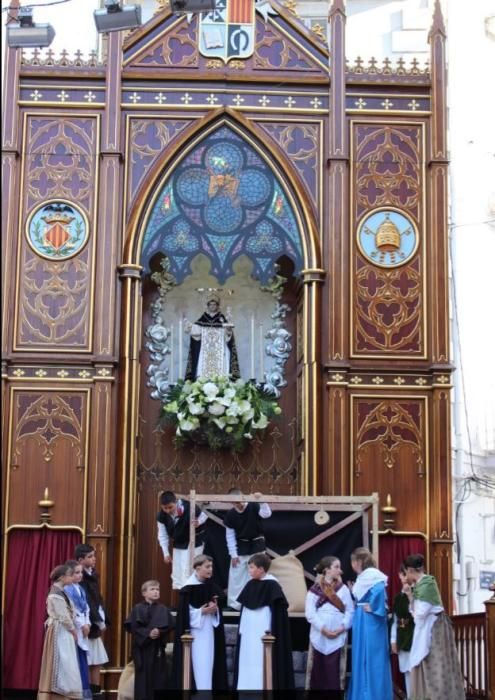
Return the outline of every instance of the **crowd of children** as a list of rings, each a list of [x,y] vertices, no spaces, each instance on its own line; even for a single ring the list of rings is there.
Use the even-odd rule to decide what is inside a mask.
[[[393,700],[390,653],[398,654],[400,671],[405,675],[406,694],[410,700],[464,700],[463,684],[450,623],[443,607],[435,579],[425,573],[422,555],[409,555],[399,570],[402,589],[393,602],[390,632],[386,590],[388,577],[377,568],[371,552],[363,547],[353,551],[350,564],[357,576],[355,583],[343,583],[340,559],[325,556],[316,567],[316,583],[307,591],[305,613],[310,626],[306,688],[311,691],[324,691],[327,700],[344,698],[347,671],[346,654],[348,632],[352,630],[352,659],[350,683],[345,696],[347,700]],[[132,656],[134,664],[134,700],[150,700],[160,691],[183,688],[184,659],[183,634],[191,635],[191,681],[193,690],[228,690],[225,637],[222,610],[225,593],[213,580],[213,559],[202,553],[204,537],[202,512],[195,512],[194,523],[200,542],[193,564],[193,573],[185,577],[186,564],[182,560],[189,541],[189,504],[175,498],[173,492],[164,492],[158,517],[160,542],[167,562],[169,543],[173,540],[172,585],[180,590],[175,623],[170,610],[159,602],[160,588],[158,581],[148,580],[141,587],[143,600],[133,608],[123,627],[132,635]],[[233,690],[251,691],[264,689],[264,634],[273,634],[271,679],[275,690],[293,690],[294,676],[288,602],[276,578],[269,573],[271,559],[266,553],[261,520],[272,515],[268,505],[236,503],[226,516],[227,545],[231,560],[228,594],[231,607],[240,611],[234,670]],[[95,549],[83,543],[76,548],[74,559],[53,569],[47,603],[47,620],[38,698],[61,696],[82,699],[100,695],[100,666],[109,661],[101,637],[107,623],[95,568]],[[165,650],[170,631],[175,627],[172,673],[167,677]],[[244,586],[240,586],[239,566],[245,567]],[[180,566],[173,565],[178,550]],[[166,529],[166,541],[160,524]]]
[[[75,548],[74,559],[55,567],[50,576],[51,585],[47,599],[47,619],[45,623],[46,630],[43,649],[38,696],[39,700],[47,700],[61,696],[79,699],[101,696],[100,675],[100,667],[107,662],[108,658],[101,636],[108,622],[104,609],[99,584],[99,578],[95,569],[96,559],[95,549],[91,545],[81,544]]]

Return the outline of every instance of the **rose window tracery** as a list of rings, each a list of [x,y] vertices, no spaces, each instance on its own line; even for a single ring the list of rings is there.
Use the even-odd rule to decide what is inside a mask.
[[[223,126],[214,131],[192,149],[173,170],[172,174],[156,197],[144,235],[142,261],[147,270],[151,258],[159,251],[170,259],[170,269],[178,284],[190,273],[192,259],[201,252],[212,260],[212,273],[222,284],[232,273],[234,260],[245,254],[253,261],[253,276],[265,284],[273,277],[277,259],[284,254],[293,261],[296,274],[303,267],[301,238],[294,210],[280,178],[252,145],[227,126]]]

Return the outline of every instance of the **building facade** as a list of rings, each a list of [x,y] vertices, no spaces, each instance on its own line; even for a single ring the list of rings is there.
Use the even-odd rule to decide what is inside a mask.
[[[450,443],[451,370],[449,341],[445,31],[438,3],[429,36],[430,66],[387,59],[346,63],[344,5],[335,0],[328,16],[328,33],[305,26],[289,4],[246,5],[238,18],[224,12],[208,21],[173,15],[165,7],[124,40],[116,33],[109,36],[105,62],[64,55],[26,58],[9,48],[6,61],[3,142],[3,259],[4,265],[3,364],[4,440],[5,630],[13,640],[16,581],[26,576],[31,562],[60,563],[81,539],[95,545],[111,619],[120,620],[133,602],[142,575],[159,578],[167,591],[168,577],[155,540],[157,500],[159,491],[225,493],[234,484],[249,492],[295,495],[380,495],[380,556],[391,576],[406,551],[423,551],[451,608],[452,538]],[[242,452],[211,450],[200,444],[176,446],[173,429],[157,424],[164,386],[185,376],[189,344],[184,328],[201,314],[207,290],[217,292],[232,319],[242,378],[275,384],[282,415]],[[118,623],[107,634],[115,675],[125,662],[125,643]],[[34,687],[32,679],[18,678],[6,652],[8,687]]]

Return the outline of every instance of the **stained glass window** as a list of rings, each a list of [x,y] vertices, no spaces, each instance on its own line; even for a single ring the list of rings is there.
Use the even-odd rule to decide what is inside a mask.
[[[211,259],[213,275],[222,283],[233,273],[233,262],[241,255],[247,255],[253,261],[253,276],[264,284],[273,276],[276,260],[284,254],[293,261],[296,274],[302,267],[302,255],[300,235],[293,210],[280,181],[267,163],[249,143],[227,126],[222,126],[202,140],[178,165],[161,189],[154,203],[143,239],[142,263],[149,271],[149,262],[156,253],[161,252],[169,258],[172,272],[178,284],[189,274],[191,261],[199,252]]]

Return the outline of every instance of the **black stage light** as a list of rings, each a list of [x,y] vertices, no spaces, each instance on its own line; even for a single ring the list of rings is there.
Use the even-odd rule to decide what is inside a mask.
[[[19,8],[18,15],[18,23],[11,23],[6,26],[7,45],[12,48],[41,48],[48,47],[52,42],[55,36],[55,31],[51,24],[35,24],[33,21],[33,15],[31,7],[24,6]]]
[[[132,29],[141,25],[141,5],[123,5],[117,0],[105,0],[105,8],[94,10],[94,16],[95,24],[98,32],[103,33]]]
[[[216,8],[215,0],[170,0],[171,9],[175,13],[179,13],[186,14],[193,13],[210,12]]]

